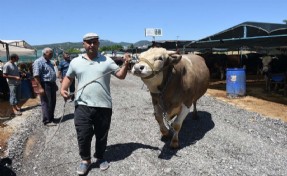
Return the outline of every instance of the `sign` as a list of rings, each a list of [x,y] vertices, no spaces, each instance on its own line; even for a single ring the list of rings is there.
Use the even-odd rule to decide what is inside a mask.
[[[162,29],[158,28],[146,28],[145,31],[145,36],[154,36],[152,37],[157,36],[162,36]]]

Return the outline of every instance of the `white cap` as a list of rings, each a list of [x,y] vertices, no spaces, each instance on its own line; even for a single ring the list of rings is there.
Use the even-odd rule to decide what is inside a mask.
[[[95,33],[88,33],[83,36],[83,40],[89,40],[93,39],[97,39],[100,37]]]

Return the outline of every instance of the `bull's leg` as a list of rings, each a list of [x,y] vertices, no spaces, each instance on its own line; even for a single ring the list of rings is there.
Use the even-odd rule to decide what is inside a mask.
[[[198,102],[196,101],[193,102],[193,106],[192,119],[194,120],[198,119],[197,112],[196,103]]]
[[[174,131],[170,146],[172,148],[177,148],[179,147],[178,140],[179,142],[178,135],[180,130],[182,126],[182,124],[184,120],[188,114],[189,112],[189,108],[187,108],[183,103],[182,106],[180,113],[177,116],[172,124],[172,126]]]
[[[163,117],[162,112],[158,106],[155,106],[154,109],[155,110],[154,114],[155,118],[159,125],[162,136],[167,137],[168,137],[169,133],[169,131],[165,125],[163,119]]]

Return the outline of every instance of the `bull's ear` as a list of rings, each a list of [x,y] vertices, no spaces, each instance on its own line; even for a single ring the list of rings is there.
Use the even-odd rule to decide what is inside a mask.
[[[181,60],[182,56],[183,55],[178,54],[175,52],[173,53],[169,53],[169,58],[172,64],[176,64],[177,63]]]

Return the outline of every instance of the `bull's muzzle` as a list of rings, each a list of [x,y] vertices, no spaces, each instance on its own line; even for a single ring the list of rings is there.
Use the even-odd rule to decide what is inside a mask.
[[[145,67],[144,65],[140,64],[135,64],[132,69],[133,74],[141,74]]]

